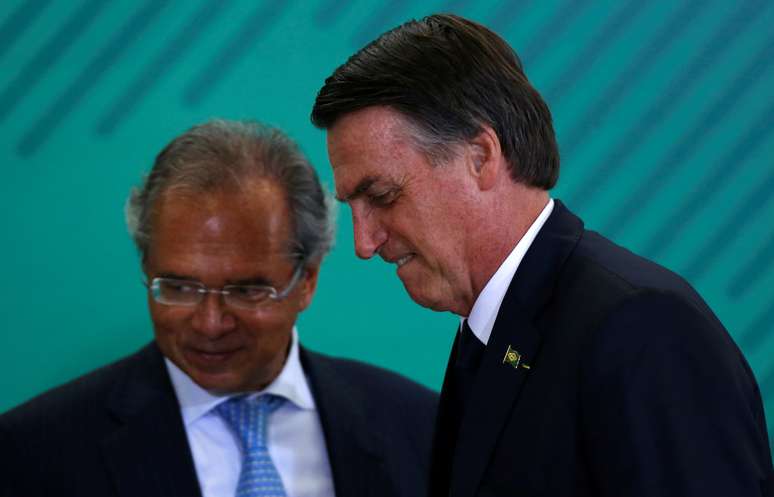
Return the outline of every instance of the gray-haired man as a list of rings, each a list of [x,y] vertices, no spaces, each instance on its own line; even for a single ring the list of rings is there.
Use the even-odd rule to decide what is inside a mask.
[[[128,223],[140,253],[156,340],[135,354],[38,397],[0,417],[0,495],[54,495],[105,496],[115,495],[172,496],[280,495],[303,496],[424,496],[436,395],[397,375],[359,363],[327,357],[300,348],[295,327],[297,315],[309,306],[315,291],[321,260],[332,244],[332,218],[316,173],[292,141],[278,131],[254,123],[215,121],[195,127],[175,139],[160,153],[143,185],[132,193],[128,205]]]

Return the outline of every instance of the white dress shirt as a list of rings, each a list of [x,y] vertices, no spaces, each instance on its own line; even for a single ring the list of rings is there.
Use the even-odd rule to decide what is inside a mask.
[[[468,318],[468,324],[476,337],[485,345],[487,344],[503,299],[512,280],[523,258],[540,230],[552,212],[554,204],[553,199],[549,199],[547,204],[505,260],[487,283],[475,301]],[[466,318],[462,317],[461,322]]]
[[[299,358],[298,334],[294,327],[290,350],[286,362],[277,378],[263,390],[252,394],[271,393],[282,397],[287,400],[269,416],[267,429],[268,450],[281,478],[288,497],[334,497],[332,475],[322,429],[315,403]],[[164,359],[181,408],[181,412],[203,497],[234,497],[237,486],[242,458],[240,444],[227,425],[212,409],[230,397],[213,395],[200,387],[169,360]]]

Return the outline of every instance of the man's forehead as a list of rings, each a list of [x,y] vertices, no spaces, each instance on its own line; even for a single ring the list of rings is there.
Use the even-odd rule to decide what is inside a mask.
[[[337,200],[345,201],[354,196],[365,191],[373,185],[386,180],[393,169],[403,163],[409,154],[417,153],[414,142],[409,134],[410,129],[405,118],[398,112],[387,107],[369,107],[342,116],[328,131],[327,140],[329,157],[334,176]]]
[[[228,242],[235,245],[240,242],[249,246],[261,241],[261,245],[272,243],[277,239],[284,240],[288,234],[289,214],[284,193],[281,187],[273,180],[251,182],[250,186],[245,185],[239,189],[220,189],[204,192],[195,193],[188,191],[167,192],[158,200],[154,210],[153,228],[154,234],[153,239],[191,242],[201,240]]]
[[[383,144],[407,145],[411,143],[410,132],[411,127],[407,118],[398,111],[386,106],[371,106],[348,113],[340,117],[328,131],[327,138],[329,151],[336,152],[341,149],[364,148],[374,144]],[[334,169],[337,164],[333,164]]]

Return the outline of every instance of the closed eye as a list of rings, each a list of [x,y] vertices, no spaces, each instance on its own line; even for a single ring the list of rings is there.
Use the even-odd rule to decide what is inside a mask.
[[[167,280],[162,282],[162,287],[167,291],[178,293],[192,294],[198,292],[202,290],[201,285],[194,282],[175,280]]]
[[[370,204],[377,207],[385,207],[390,205],[396,201],[400,195],[401,190],[398,188],[394,188],[382,192],[376,193],[372,193],[368,195],[368,199]]]
[[[256,285],[228,285],[223,289],[238,299],[246,301],[261,301],[268,297],[273,291],[273,289],[269,287]]]

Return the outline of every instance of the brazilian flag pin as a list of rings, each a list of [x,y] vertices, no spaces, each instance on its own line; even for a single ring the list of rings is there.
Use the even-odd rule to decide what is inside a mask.
[[[515,349],[509,344],[503,359],[503,364],[508,364],[515,369],[521,367],[525,369],[530,369],[530,366],[522,362],[522,355]]]

